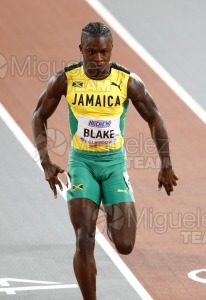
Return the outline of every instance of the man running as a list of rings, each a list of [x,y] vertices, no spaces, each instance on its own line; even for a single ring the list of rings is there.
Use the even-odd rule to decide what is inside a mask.
[[[124,125],[128,105],[131,101],[137,111],[148,124],[159,154],[161,162],[161,166],[158,177],[158,190],[163,186],[169,196],[178,179],[173,170],[170,158],[168,137],[163,120],[151,96],[146,89],[143,82],[138,76],[127,69],[111,61],[113,41],[110,29],[100,22],[90,22],[82,31],[79,48],[83,56],[83,61],[72,64],[56,74],[50,79],[46,88],[40,98],[33,117],[33,133],[46,179],[49,183],[55,197],[57,197],[57,184],[62,190],[62,186],[57,174],[65,171],[50,161],[47,149],[47,120],[55,111],[63,94],[67,98],[71,138],[71,146],[69,156],[68,175],[72,184],[67,193],[69,214],[76,234],[76,251],[74,257],[74,271],[84,299],[89,300],[96,300],[96,268],[94,256],[96,222],[100,205],[102,203],[106,212],[108,233],[118,252],[125,255],[131,253],[134,246],[136,233],[136,219],[135,202],[127,171],[125,150],[123,145],[124,141]],[[122,217],[118,220],[120,213]],[[132,214],[132,219],[128,213]]]

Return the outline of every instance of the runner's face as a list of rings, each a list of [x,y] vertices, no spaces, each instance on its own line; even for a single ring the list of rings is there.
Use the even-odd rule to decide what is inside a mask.
[[[88,76],[95,78],[99,78],[103,77],[108,76],[108,75],[110,71],[110,61],[112,52],[112,48],[113,46],[111,40],[107,37],[93,37],[91,36],[86,40],[84,44],[79,46],[81,51],[83,55],[84,70]]]

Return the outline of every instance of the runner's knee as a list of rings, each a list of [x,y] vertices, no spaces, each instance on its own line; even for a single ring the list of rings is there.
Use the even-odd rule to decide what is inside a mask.
[[[134,243],[132,241],[126,240],[117,240],[119,241],[114,241],[115,245],[116,248],[119,253],[122,254],[127,255],[131,253],[134,247]]]
[[[93,255],[95,243],[95,236],[93,233],[83,232],[79,232],[77,233],[76,242],[76,249],[79,255],[81,255],[85,260],[88,256]]]

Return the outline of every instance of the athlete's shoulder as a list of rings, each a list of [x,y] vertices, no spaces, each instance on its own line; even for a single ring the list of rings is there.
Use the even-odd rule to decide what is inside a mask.
[[[111,65],[111,67],[115,69],[123,72],[129,74],[132,72],[127,68],[121,65],[116,63],[117,62],[112,62]]]
[[[58,96],[65,95],[66,91],[67,83],[67,78],[66,78],[64,70],[61,70],[52,75],[49,80],[46,87],[46,91],[48,95],[54,96]]]
[[[64,68],[64,71],[67,72],[73,70],[82,66],[83,64],[83,62],[81,61],[79,62],[75,62],[71,64],[70,64]]]

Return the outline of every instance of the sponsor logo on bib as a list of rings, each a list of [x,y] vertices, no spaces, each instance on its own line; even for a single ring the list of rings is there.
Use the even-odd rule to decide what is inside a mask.
[[[99,121],[89,120],[88,126],[89,125],[90,127],[105,128],[110,127],[111,123],[111,121]]]

